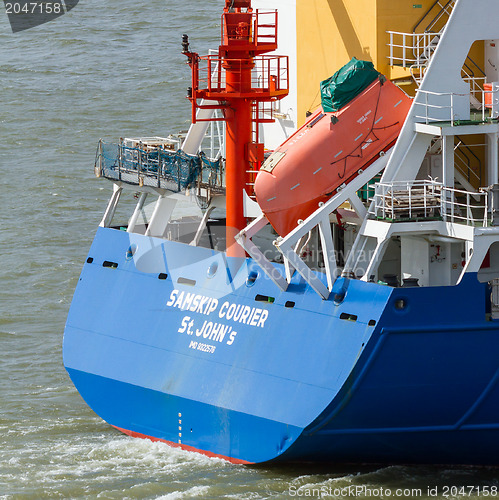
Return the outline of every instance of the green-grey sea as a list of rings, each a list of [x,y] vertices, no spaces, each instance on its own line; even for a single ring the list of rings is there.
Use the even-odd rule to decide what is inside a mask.
[[[420,466],[295,465],[283,467],[250,467],[237,465],[126,436],[106,424],[87,407],[74,388],[63,367],[61,348],[64,326],[71,298],[83,263],[112,187],[92,174],[97,139],[157,135],[162,136],[189,127],[190,108],[185,96],[190,74],[180,47],[182,33],[189,33],[192,48],[202,53],[217,45],[222,0],[149,0],[143,3],[130,0],[82,0],[71,12],[47,24],[14,34],[0,5],[0,499],[86,498],[95,499],[149,499],[220,498],[243,499],[290,498],[444,498],[499,497],[499,469]]]

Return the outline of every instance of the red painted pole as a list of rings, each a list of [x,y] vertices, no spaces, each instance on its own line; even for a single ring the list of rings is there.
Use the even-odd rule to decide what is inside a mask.
[[[245,252],[234,240],[235,235],[246,226],[246,220],[244,214],[243,192],[246,186],[246,172],[249,168],[248,153],[248,145],[252,140],[252,101],[237,96],[251,91],[251,69],[253,65],[252,57],[229,60],[225,60],[227,100],[230,106],[226,113],[226,235],[227,255],[233,257],[245,257]]]
[[[225,7],[222,15],[221,34],[221,43],[217,60],[220,62],[219,75],[225,75],[225,82],[221,77],[213,87],[210,79],[206,88],[199,89],[199,59],[211,60],[208,58],[199,58],[197,53],[190,52],[187,34],[183,36],[182,47],[193,73],[192,88],[188,94],[193,106],[193,123],[195,123],[198,99],[217,100],[225,114],[226,128],[226,153],[225,174],[226,196],[226,243],[227,255],[233,257],[245,257],[245,252],[235,241],[235,237],[246,225],[246,219],[244,215],[244,193],[247,184],[253,176],[246,172],[252,169],[250,165],[259,163],[261,159],[255,160],[255,146],[262,146],[262,160],[263,158],[263,145],[253,142],[253,108],[259,102],[271,101],[283,98],[287,93],[287,89],[280,88],[273,79],[279,78],[280,71],[275,75],[270,75],[270,65],[263,67],[262,82],[269,81],[268,88],[264,88],[259,81],[253,86],[251,81],[255,60],[262,62],[261,54],[277,49],[277,15],[274,11],[275,35],[273,39],[265,35],[259,39],[259,14],[252,11],[251,0],[225,0]],[[208,62],[208,79],[213,72]],[[267,28],[272,25],[272,21],[262,23]]]

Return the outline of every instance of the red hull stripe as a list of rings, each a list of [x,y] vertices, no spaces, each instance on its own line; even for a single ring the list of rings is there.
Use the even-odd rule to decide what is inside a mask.
[[[199,449],[190,446],[169,441],[159,438],[149,436],[136,432],[113,426],[120,431],[132,437],[137,438],[147,439],[156,442],[162,442],[167,444],[172,447],[179,448],[186,451],[195,452],[202,454],[211,458],[220,458],[228,461],[234,464],[250,464],[254,463],[226,456]]]

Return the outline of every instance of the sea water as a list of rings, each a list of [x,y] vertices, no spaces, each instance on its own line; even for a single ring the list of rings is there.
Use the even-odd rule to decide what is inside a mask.
[[[13,35],[0,5],[0,428],[0,499],[76,498],[131,499],[231,498],[246,499],[312,497],[319,498],[462,498],[498,495],[498,469],[383,466],[296,465],[275,467],[246,467],[168,447],[164,444],[127,437],[105,423],[90,410],[73,387],[63,367],[61,348],[64,326],[71,298],[83,263],[111,191],[111,184],[92,175],[97,139],[115,141],[120,137],[167,135],[189,126],[190,104],[184,97],[190,82],[190,71],[181,52],[181,35],[188,32],[193,50],[203,53],[217,45],[222,0],[150,0],[144,3],[130,0],[84,0],[60,19]]]

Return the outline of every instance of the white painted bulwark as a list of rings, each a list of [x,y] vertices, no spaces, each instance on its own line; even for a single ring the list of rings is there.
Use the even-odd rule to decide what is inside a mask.
[[[402,279],[413,278],[418,279],[418,284],[421,286],[429,286],[429,243],[425,239],[404,235],[400,237],[401,243],[401,271]]]

